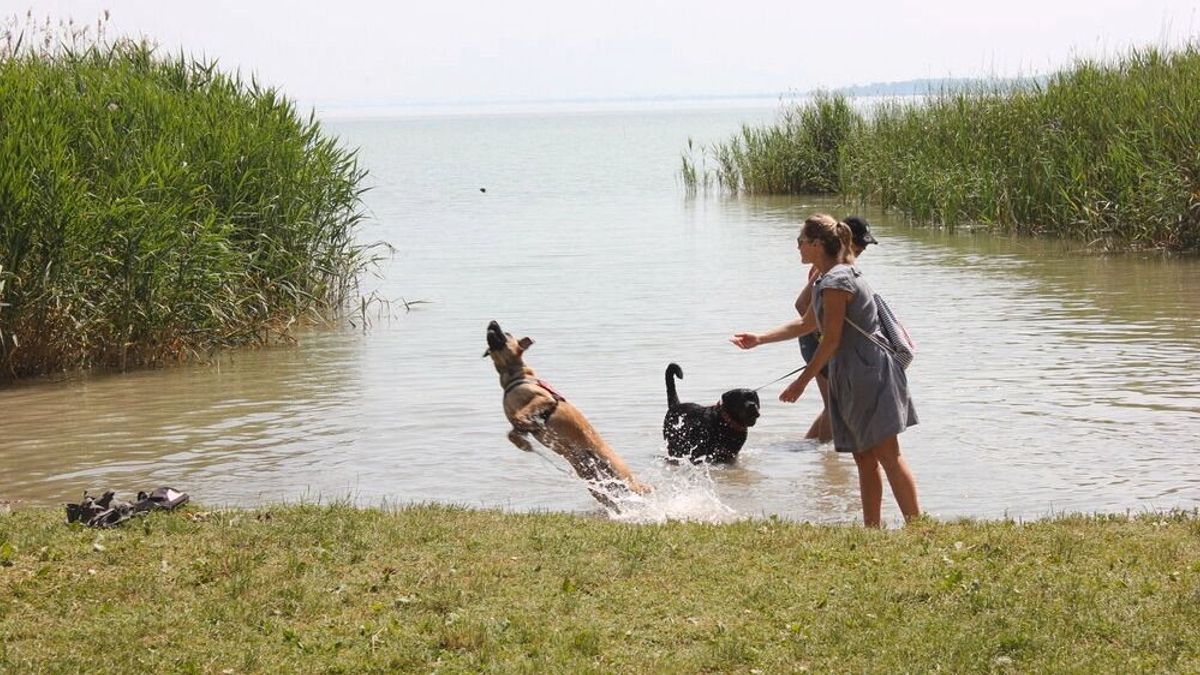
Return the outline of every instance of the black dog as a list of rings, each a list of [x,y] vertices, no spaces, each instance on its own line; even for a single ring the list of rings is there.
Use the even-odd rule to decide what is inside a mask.
[[[760,414],[760,402],[757,392],[747,389],[735,389],[724,392],[718,405],[704,406],[693,403],[680,403],[676,392],[674,378],[683,378],[682,369],[674,362],[667,367],[665,376],[668,406],[663,425],[663,433],[669,455],[678,458],[686,457],[694,462],[734,462],[747,439],[747,429],[755,424]]]

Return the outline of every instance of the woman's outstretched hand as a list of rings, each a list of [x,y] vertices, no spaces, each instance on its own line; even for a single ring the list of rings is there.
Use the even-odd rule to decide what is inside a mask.
[[[802,375],[782,391],[778,397],[780,401],[790,403],[797,401],[807,386],[809,379]]]
[[[730,340],[731,343],[744,350],[753,348],[761,344],[760,335],[753,333],[736,333]]]

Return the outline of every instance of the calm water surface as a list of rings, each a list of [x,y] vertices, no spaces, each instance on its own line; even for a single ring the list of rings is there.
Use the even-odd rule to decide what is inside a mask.
[[[767,329],[788,318],[804,276],[794,245],[799,220],[816,209],[846,214],[836,202],[798,198],[686,198],[677,178],[679,154],[690,136],[701,142],[724,138],[742,123],[772,120],[773,106],[716,109],[547,112],[330,121],[329,128],[357,147],[372,176],[364,241],[387,240],[398,250],[366,284],[393,301],[391,316],[376,308],[370,329],[307,331],[297,346],[232,353],[212,365],[19,384],[0,391],[0,498],[49,505],[110,487],[124,493],[168,483],[213,506],[348,498],[367,505],[434,501],[508,509],[599,512],[559,459],[517,451],[507,441],[496,376],[482,354],[489,319],[536,340],[529,363],[580,407],[632,467],[660,489],[636,519],[760,516],[839,522],[857,521],[859,509],[853,460],[800,438],[820,406],[815,389],[794,406],[774,400],[782,384],[765,390],[764,413],[737,466],[704,471],[663,466],[660,431],[665,405],[663,370],[673,360],[684,367],[681,398],[710,404],[726,388],[761,385],[800,364],[792,343],[741,352],[725,341],[735,331]],[[1033,518],[1066,511],[1116,512],[1195,507],[1200,496],[1200,391],[1195,364],[1200,363],[1200,266],[1195,259],[1086,255],[1073,245],[911,229],[898,218],[866,210],[881,242],[860,260],[865,273],[904,318],[920,347],[909,377],[922,422],[900,437],[928,511],[940,517]],[[405,313],[399,299],[427,301]]]

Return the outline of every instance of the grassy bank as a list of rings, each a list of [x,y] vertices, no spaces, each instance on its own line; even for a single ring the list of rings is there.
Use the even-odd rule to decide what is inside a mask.
[[[1200,664],[1200,561],[1200,523],[1195,514],[1123,518],[1068,518],[1050,522],[926,523],[891,532],[756,520],[727,525],[673,524],[643,527],[565,515],[516,515],[438,507],[409,508],[390,513],[341,507],[293,506],[254,511],[160,513],[104,533],[66,526],[57,511],[23,510],[0,519],[0,672],[263,672],[462,671],[577,672],[882,672],[943,670],[949,672],[1195,672]]]
[[[350,295],[366,257],[352,238],[359,219],[362,171],[353,152],[343,148],[278,91],[221,72],[217,65],[180,55],[162,55],[144,43],[96,41],[66,46],[47,39],[30,48],[10,38],[0,67],[0,379],[94,366],[122,368],[206,355],[216,348],[270,340],[303,316],[335,312]]]
[[[918,101],[892,100],[857,111],[849,109],[843,96],[823,96],[786,113],[779,123],[762,129],[750,128],[708,149],[700,168],[687,156],[693,186],[713,175],[724,189],[749,192],[834,192],[897,209],[919,221],[948,225],[987,224],[1001,231],[1078,238],[1108,249],[1153,248],[1172,250],[1200,250],[1200,86],[1200,50],[1191,46],[1177,51],[1136,50],[1111,63],[1083,62],[1048,78],[1000,88],[936,92]],[[826,153],[837,162],[826,174],[833,183],[826,189],[816,181],[781,182],[773,178],[818,165],[816,155]],[[804,140],[815,134],[840,139],[832,151]],[[846,114],[830,115],[829,110],[847,110]]]

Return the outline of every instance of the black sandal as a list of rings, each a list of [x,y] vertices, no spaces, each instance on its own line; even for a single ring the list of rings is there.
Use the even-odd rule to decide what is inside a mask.
[[[102,511],[91,518],[86,523],[89,527],[102,528],[109,528],[114,527],[127,520],[134,515],[133,506],[124,502],[120,502],[114,506]]]
[[[138,501],[134,506],[135,510],[142,511],[156,509],[172,510],[188,502],[191,497],[186,493],[180,492],[169,487],[159,487],[149,493],[140,490],[137,496]]]
[[[80,503],[76,504],[66,504],[67,523],[80,522],[87,525],[90,520],[102,511],[106,510],[107,506],[102,506],[92,497],[85,491]],[[110,502],[112,493],[110,492],[104,495]]]

